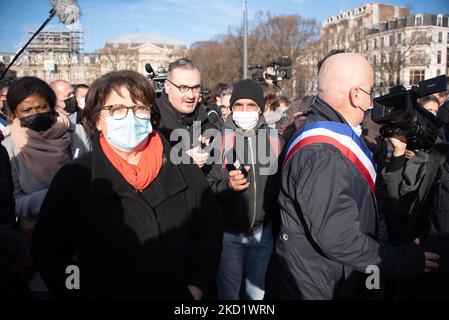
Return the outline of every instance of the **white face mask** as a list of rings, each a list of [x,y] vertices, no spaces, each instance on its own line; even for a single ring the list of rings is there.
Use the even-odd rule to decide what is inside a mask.
[[[79,101],[78,106],[80,109],[84,109],[85,107],[85,98],[81,98]]]
[[[232,114],[233,121],[234,121],[236,125],[244,130],[248,130],[256,126],[260,116],[258,111],[234,111]]]
[[[362,133],[362,127],[360,125],[356,125],[358,126],[352,127],[353,130],[357,135],[358,136],[360,137]]]

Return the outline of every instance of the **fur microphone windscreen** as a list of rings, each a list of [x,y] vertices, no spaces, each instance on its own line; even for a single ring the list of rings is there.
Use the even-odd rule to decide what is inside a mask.
[[[49,1],[59,18],[61,22],[67,25],[72,24],[78,20],[80,16],[80,10],[79,8],[76,0],[49,0]]]

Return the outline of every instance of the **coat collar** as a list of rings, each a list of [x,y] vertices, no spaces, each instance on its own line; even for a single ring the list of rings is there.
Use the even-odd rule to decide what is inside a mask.
[[[166,116],[175,118],[179,124],[186,127],[189,126],[185,123],[184,118],[180,112],[174,108],[168,99],[168,95],[164,92],[162,92],[161,97],[157,100],[157,104],[160,110],[162,117]],[[199,121],[203,123],[207,121],[208,117],[207,113],[204,107],[203,107],[198,103],[194,112],[194,121]]]
[[[104,153],[100,145],[98,137],[93,141],[92,160],[92,170],[90,192],[94,194],[109,196],[119,196],[124,194],[137,192],[111,164]],[[140,194],[149,202],[152,207],[155,207],[167,199],[187,189],[187,184],[178,167],[168,160],[170,155],[170,143],[160,134],[163,144],[164,149],[163,158],[163,165],[156,179]]]
[[[347,124],[349,125],[342,115],[334,109],[327,103],[319,97],[315,97],[315,98],[312,104],[310,113],[308,116],[307,122],[324,121],[330,121]]]

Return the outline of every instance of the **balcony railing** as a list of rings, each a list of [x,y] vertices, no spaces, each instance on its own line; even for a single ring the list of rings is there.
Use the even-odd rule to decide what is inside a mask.
[[[430,64],[430,58],[428,57],[411,57],[408,63],[409,66],[426,66]]]

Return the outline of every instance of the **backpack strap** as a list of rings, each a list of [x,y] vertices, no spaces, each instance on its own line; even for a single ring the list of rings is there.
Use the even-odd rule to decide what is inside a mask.
[[[277,135],[277,130],[269,129],[268,130],[268,136],[269,142],[277,158],[280,155],[282,148],[281,140],[280,139],[278,133]]]

